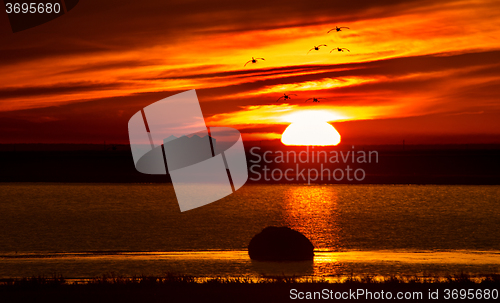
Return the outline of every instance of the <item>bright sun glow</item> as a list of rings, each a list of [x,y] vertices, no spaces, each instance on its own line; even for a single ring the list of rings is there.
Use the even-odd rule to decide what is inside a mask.
[[[321,121],[326,121],[324,122],[343,120],[347,119],[347,117],[336,112],[329,110],[300,110],[298,111],[294,111],[291,113],[285,115],[280,118],[284,122],[300,122]]]
[[[316,115],[310,111],[303,113],[296,113],[295,116],[294,122],[287,127],[283,133],[281,139],[282,143],[286,145],[301,145],[316,146],[337,145],[341,142],[341,137],[337,130],[332,125],[327,122],[331,117],[319,113]]]

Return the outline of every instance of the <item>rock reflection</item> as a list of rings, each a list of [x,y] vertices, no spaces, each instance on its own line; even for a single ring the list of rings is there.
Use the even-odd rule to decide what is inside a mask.
[[[253,268],[256,272],[262,276],[271,277],[281,277],[286,276],[288,277],[293,276],[297,277],[304,276],[314,276],[314,265],[313,261],[282,262],[268,262],[258,261],[252,260],[251,263]]]

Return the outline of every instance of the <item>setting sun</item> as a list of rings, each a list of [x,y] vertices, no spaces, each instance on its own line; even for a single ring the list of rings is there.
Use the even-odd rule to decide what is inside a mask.
[[[298,113],[295,116],[294,122],[287,127],[283,133],[281,139],[282,143],[286,145],[318,146],[337,145],[341,142],[341,137],[337,130],[332,125],[327,122],[329,119],[324,115],[320,115],[321,112],[315,113],[310,111]]]

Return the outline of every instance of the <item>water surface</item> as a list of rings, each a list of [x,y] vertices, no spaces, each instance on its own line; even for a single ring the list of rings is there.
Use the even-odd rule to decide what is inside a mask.
[[[125,275],[144,274],[160,274],[170,270],[202,276],[232,276],[268,274],[284,269],[250,261],[245,250],[250,239],[268,225],[286,225],[303,232],[316,246],[316,256],[313,264],[299,266],[302,273],[317,276],[325,276],[349,272],[373,274],[459,273],[463,271],[473,273],[497,273],[500,262],[500,215],[499,208],[500,186],[368,185],[246,185],[234,194],[204,207],[181,213],[177,204],[172,185],[162,184],[5,184],[0,184],[0,277],[63,274],[72,277],[88,277],[113,272]]]

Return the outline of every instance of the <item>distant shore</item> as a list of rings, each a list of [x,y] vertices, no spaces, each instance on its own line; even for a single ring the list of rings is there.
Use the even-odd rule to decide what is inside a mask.
[[[249,174],[248,184],[256,183],[297,184],[311,183],[316,184],[413,184],[496,185],[500,184],[500,145],[387,145],[320,147],[311,148],[301,147],[288,147],[277,144],[246,144],[245,148]],[[0,182],[58,182],[81,183],[171,183],[169,175],[148,175],[136,172],[129,145],[57,144],[0,144]],[[350,159],[355,151],[357,155],[366,151],[376,152],[377,162],[364,162]],[[335,169],[346,171],[362,170],[356,179],[346,176],[342,179],[336,173],[337,181],[332,176]],[[288,159],[286,164],[275,160],[281,153],[299,156],[302,152],[303,158]],[[302,177],[301,173],[306,175],[309,170],[313,176],[323,170],[322,174],[315,179]],[[337,152],[338,162],[329,160]],[[301,160],[306,159],[306,154],[310,157],[306,164]],[[279,178],[279,171],[288,173]],[[269,175],[275,171],[274,175],[265,176],[266,169]]]
[[[68,282],[63,277],[14,279],[0,281],[0,295],[3,302],[47,301],[52,302],[219,302],[291,302],[314,299],[319,300],[353,300],[361,302],[367,302],[391,299],[411,300],[421,302],[438,302],[467,297],[470,302],[480,301],[493,302],[499,299],[500,276],[496,275],[485,276],[478,280],[474,277],[459,275],[442,279],[430,277],[412,277],[408,278],[388,277],[380,281],[369,276],[363,277],[347,277],[342,282],[330,283],[320,280],[303,280],[293,277],[269,277],[257,282],[243,279],[230,279],[218,278],[198,282],[194,277],[168,274],[164,276],[146,276],[129,278],[105,276],[80,283]]]

